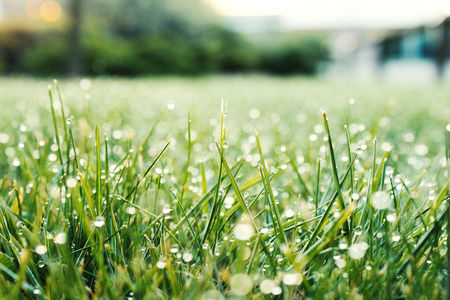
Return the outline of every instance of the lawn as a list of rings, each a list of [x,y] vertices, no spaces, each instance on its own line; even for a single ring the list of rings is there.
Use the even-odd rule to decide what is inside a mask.
[[[75,298],[181,299],[266,298],[293,299],[306,297],[319,299],[352,298],[444,298],[449,288],[448,212],[450,87],[443,84],[421,85],[358,84],[297,77],[282,78],[255,76],[217,76],[193,78],[141,78],[62,79],[57,86],[52,79],[0,78],[0,294],[9,299],[29,298],[44,299]]]

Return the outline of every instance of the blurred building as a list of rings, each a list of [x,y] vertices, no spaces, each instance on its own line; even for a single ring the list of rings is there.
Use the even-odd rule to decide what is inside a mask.
[[[325,75],[331,78],[354,79],[363,81],[382,80],[397,82],[430,82],[440,79],[450,82],[450,16],[437,23],[411,28],[403,28],[376,30],[372,29],[342,30],[330,33],[330,44],[332,59],[326,66]]]
[[[229,16],[225,17],[225,23],[231,30],[239,32],[246,34],[251,34],[267,32],[275,32],[284,30],[282,23],[282,17],[279,15],[263,15],[259,16]]]

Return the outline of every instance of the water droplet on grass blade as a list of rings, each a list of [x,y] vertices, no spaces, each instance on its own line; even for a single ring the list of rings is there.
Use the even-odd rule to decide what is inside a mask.
[[[56,244],[65,244],[67,240],[67,236],[66,233],[58,233],[54,238],[55,245]]]
[[[376,209],[382,210],[390,207],[393,201],[388,193],[384,191],[377,191],[372,195],[371,202],[372,206]]]
[[[427,154],[428,152],[428,147],[426,145],[420,144],[418,145],[414,148],[415,153],[420,156],[423,156]]]
[[[267,279],[266,279],[261,282],[260,287],[261,293],[266,294],[271,294],[273,289],[276,287],[277,287],[277,282],[273,280]]]
[[[4,144],[8,142],[9,140],[9,135],[5,133],[1,133],[0,136],[0,143]]]
[[[191,262],[193,259],[193,255],[189,252],[184,252],[182,258],[185,262]]]
[[[105,222],[104,217],[100,216],[96,217],[96,218],[94,222],[94,226],[100,228],[104,226],[105,224]]]
[[[37,254],[43,255],[44,254],[47,252],[47,247],[44,245],[38,245],[35,250]]]
[[[281,287],[277,286],[273,288],[272,293],[274,295],[279,295],[283,292],[282,291]]]
[[[134,215],[136,213],[136,209],[133,207],[129,207],[126,209],[126,213],[132,215]]]
[[[339,244],[339,248],[343,250],[346,249],[347,249],[348,246],[346,242],[342,242]]]
[[[242,241],[248,240],[255,234],[254,229],[251,224],[240,223],[242,224],[238,224],[234,229],[233,232],[235,236],[238,240],[244,240]]]
[[[363,257],[364,257],[365,253],[368,248],[368,244],[364,242],[360,242],[362,243],[357,243],[352,245],[348,248],[349,254],[350,257],[354,259],[359,259]]]
[[[283,277],[283,283],[286,285],[299,285],[302,281],[302,276],[298,273],[293,273],[291,274],[285,274]]]
[[[220,292],[216,290],[208,290],[203,294],[201,298],[198,299],[203,300],[223,300],[225,299],[221,292]]]
[[[253,288],[253,283],[252,279],[249,275],[241,273],[233,276],[230,281],[230,285],[231,291],[234,295],[243,296],[249,293]]]
[[[346,265],[346,261],[343,259],[339,259],[335,261],[336,266],[339,268],[344,268]]]
[[[175,108],[175,104],[173,103],[168,103],[167,105],[167,109],[172,110]]]
[[[68,178],[67,181],[67,186],[70,188],[74,188],[77,184],[77,180],[73,178]]]

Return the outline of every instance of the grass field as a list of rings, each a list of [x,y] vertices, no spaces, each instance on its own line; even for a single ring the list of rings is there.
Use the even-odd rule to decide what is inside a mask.
[[[418,86],[377,84],[361,85],[295,77],[281,78],[258,76],[219,76],[190,79],[180,78],[62,80],[56,86],[51,79],[1,78],[0,90],[0,297],[42,299],[116,299],[220,299],[231,297],[236,299],[367,298],[444,298],[449,288],[449,205],[448,200],[450,87],[441,84]]]

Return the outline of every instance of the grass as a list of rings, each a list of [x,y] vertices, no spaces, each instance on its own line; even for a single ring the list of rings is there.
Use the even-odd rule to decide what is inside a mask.
[[[442,85],[423,86],[355,85],[300,78],[277,78],[252,76],[198,78],[69,80],[47,86],[51,81],[22,78],[2,78],[0,109],[0,295],[6,299],[111,298],[147,299],[300,298],[334,299],[339,298],[444,298],[449,288],[448,202],[450,127],[447,123],[449,88]]]

